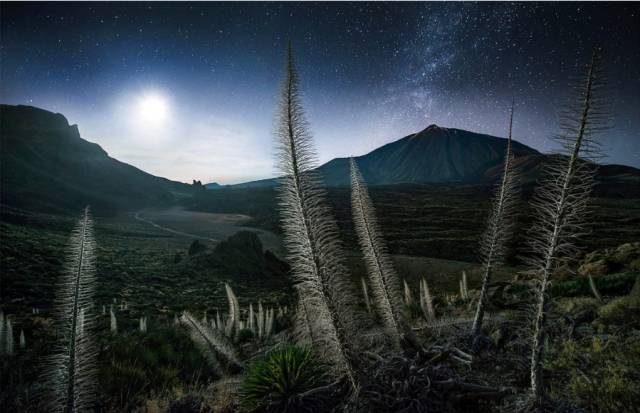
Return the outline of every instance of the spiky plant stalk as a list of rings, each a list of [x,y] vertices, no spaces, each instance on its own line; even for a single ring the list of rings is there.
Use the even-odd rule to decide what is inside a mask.
[[[229,314],[226,327],[226,334],[229,338],[235,333],[237,334],[239,330],[240,309],[238,300],[231,287],[225,282],[225,288],[228,300],[229,310]]]
[[[218,330],[222,330],[223,329],[222,327],[223,325],[219,310],[216,310],[216,327]]]
[[[250,302],[249,308],[248,323],[248,327],[254,334],[255,332],[255,317],[253,309],[253,305]]]
[[[363,297],[367,311],[370,315],[372,312],[372,310],[370,298],[368,293],[368,289],[366,281],[364,277],[361,277],[361,284],[363,295]]]
[[[588,277],[590,288],[594,296],[598,301],[602,301],[602,297],[599,291],[591,274],[589,274]]]
[[[117,332],[117,321],[115,313],[113,309],[113,306],[111,306],[110,309],[110,332],[114,334],[118,333]]]
[[[278,166],[283,177],[279,189],[279,204],[285,243],[292,272],[299,295],[307,304],[312,324],[312,329],[321,332],[318,336],[323,338],[312,346],[324,357],[330,360],[336,376],[346,376],[353,389],[357,388],[353,357],[357,353],[352,350],[357,341],[359,321],[353,306],[356,295],[352,292],[343,262],[343,254],[337,235],[337,228],[326,202],[326,195],[319,173],[315,171],[316,157],[302,106],[297,73],[294,66],[292,50],[289,44],[286,77],[283,85],[275,134],[278,142]]]
[[[359,242],[364,258],[372,290],[373,302],[380,317],[387,333],[396,349],[400,348],[402,339],[414,341],[414,334],[405,316],[402,300],[402,294],[399,279],[388,253],[386,245],[380,231],[374,207],[369,195],[363,178],[354,159],[350,158],[351,172],[351,202],[353,218]]]
[[[433,299],[430,292],[426,279],[422,278],[420,282],[420,305],[422,310],[425,317],[428,321],[433,321],[436,319],[435,310],[433,304]]]
[[[13,355],[14,353],[14,339],[13,326],[11,320],[12,319],[7,318],[6,322],[5,343],[5,351],[7,355]]]
[[[479,299],[476,308],[472,330],[472,335],[476,336],[481,332],[483,320],[487,303],[488,291],[494,267],[503,263],[508,243],[512,235],[515,221],[515,213],[518,196],[518,185],[519,179],[513,165],[512,136],[514,108],[514,103],[512,103],[509,120],[507,145],[502,176],[489,217],[486,229],[482,237],[480,247],[480,253],[482,257],[482,266],[483,276]]]
[[[404,301],[405,305],[409,306],[413,304],[413,295],[411,290],[406,280],[403,280],[403,285]]]
[[[589,195],[592,188],[595,164],[589,161],[594,160],[597,153],[596,134],[605,128],[606,117],[603,111],[603,101],[599,95],[603,86],[600,56],[594,52],[585,77],[576,87],[568,109],[562,115],[561,127],[563,131],[557,138],[562,145],[564,156],[554,156],[545,167],[543,179],[531,203],[535,212],[535,222],[529,234],[529,239],[533,254],[528,263],[540,276],[532,343],[531,366],[531,394],[536,403],[542,402],[544,395],[542,368],[544,346],[546,335],[545,327],[550,305],[548,290],[553,273],[559,264],[559,258],[574,258],[576,251],[575,241],[584,231],[583,222],[588,206]]]
[[[273,330],[274,320],[274,311],[272,308],[268,308],[270,309],[267,309],[267,313],[265,325],[265,336],[268,337],[270,336]]]
[[[83,216],[78,223],[71,237],[68,257],[65,270],[59,282],[54,311],[57,321],[57,331],[59,338],[59,345],[50,357],[46,372],[46,378],[51,390],[49,397],[50,407],[48,411],[73,412],[92,410],[95,398],[96,350],[93,340],[93,326],[94,322],[93,303],[93,296],[95,280],[95,244],[93,236],[93,224],[88,206],[86,207]]]
[[[467,286],[467,281],[466,272],[462,270],[461,280],[460,278],[459,284],[460,296],[462,300],[467,300],[469,297]]]
[[[264,309],[261,301],[259,301],[258,305],[257,320],[258,337],[263,337],[265,329],[265,320]]]
[[[4,354],[5,350],[5,345],[6,325],[4,313],[1,309],[0,312],[0,355]]]
[[[462,273],[462,281],[465,294],[465,299],[469,299],[470,297],[468,287],[468,278],[466,273],[467,272],[463,270]]]
[[[238,371],[244,368],[241,362],[239,361],[231,344],[221,333],[202,324],[194,317],[189,313],[185,311],[180,319],[181,323],[187,328],[193,341],[198,345],[203,354],[215,369],[219,367],[219,361],[222,360],[230,369]]]

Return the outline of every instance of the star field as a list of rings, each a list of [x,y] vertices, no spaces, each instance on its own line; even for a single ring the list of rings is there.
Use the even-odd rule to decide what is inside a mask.
[[[230,183],[273,176],[272,120],[283,70],[286,39],[292,40],[301,77],[307,111],[322,162],[337,156],[359,155],[433,124],[504,136],[510,99],[516,100],[515,137],[542,152],[554,149],[550,137],[558,129],[556,114],[562,107],[569,79],[579,73],[594,47],[604,47],[610,84],[613,127],[602,139],[608,162],[640,166],[640,7],[633,3],[111,3],[5,3],[0,4],[0,95],[2,103],[34,105],[65,114],[72,123],[78,123],[83,137],[102,145],[111,155],[157,175],[188,182],[192,179]],[[134,98],[150,90],[163,93],[171,104],[171,118],[161,130],[145,130],[130,117]]]

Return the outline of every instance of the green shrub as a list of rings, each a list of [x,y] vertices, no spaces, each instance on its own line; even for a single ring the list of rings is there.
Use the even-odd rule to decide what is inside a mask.
[[[593,278],[594,282],[602,295],[624,295],[630,292],[637,276],[635,273],[618,273]],[[584,295],[591,296],[592,294],[589,284],[588,278],[584,277],[580,277],[571,280],[563,281],[553,284],[552,289],[552,294],[557,297],[560,296],[571,297]]]
[[[216,372],[212,371],[190,339],[181,329],[177,329],[171,325],[166,325],[154,329],[145,334],[136,334],[109,336],[105,337],[105,351],[101,356],[100,383],[101,393],[107,396],[106,405],[113,411],[135,410],[146,399],[163,392],[182,388],[187,384],[200,380],[207,380],[216,376]]]
[[[630,307],[634,308],[635,309],[639,309],[640,307],[640,275],[638,276],[637,276],[636,280],[632,289],[628,296],[629,303]]]
[[[606,413],[636,411],[637,403],[640,398],[640,388],[637,384],[637,373],[640,369],[640,342],[633,336],[623,339],[618,336],[611,335],[604,337],[595,336],[582,343],[571,340],[563,341],[550,357],[552,361],[547,367],[552,370],[554,379],[551,384],[551,395],[559,399],[567,400],[589,411]]]
[[[623,244],[617,247],[614,253],[612,259],[616,262],[620,264],[627,265],[634,262],[636,260],[640,259],[640,242],[636,242],[634,243],[629,243]]]
[[[631,297],[627,296],[615,299],[600,308],[598,312],[599,317],[597,321],[601,324],[610,325],[627,325],[625,326],[640,328],[640,308],[634,306]]]
[[[593,311],[597,310],[600,304],[596,298],[592,297],[576,297],[574,298],[569,298],[560,300],[557,305],[559,310],[566,313],[574,314],[586,311]]]
[[[262,359],[251,365],[241,386],[241,406],[244,411],[253,412],[289,412],[312,411],[314,407],[322,405],[322,394],[318,393],[302,399],[301,394],[327,384],[327,376],[326,369],[316,359],[308,348],[303,348],[292,345],[286,345],[269,353]]]

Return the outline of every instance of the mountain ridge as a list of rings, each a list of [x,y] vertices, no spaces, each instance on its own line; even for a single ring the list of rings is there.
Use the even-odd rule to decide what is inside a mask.
[[[446,128],[433,124],[420,131],[383,145],[363,155],[354,157],[368,185],[431,184],[468,184],[492,182],[499,178],[506,150],[507,139],[486,134],[477,133],[454,128]],[[513,151],[518,165],[526,181],[532,181],[536,179],[547,156],[533,148],[514,140]],[[331,160],[316,168],[322,175],[327,186],[332,187],[344,187],[349,185],[349,157],[339,157]],[[619,165],[601,165],[599,175],[610,178],[619,175],[640,177],[640,170],[629,166]],[[251,188],[272,187],[277,185],[277,178],[270,178],[225,186],[229,188]]]
[[[89,203],[98,214],[111,214],[148,207],[175,205],[207,188],[212,189],[275,187],[276,178],[233,185],[201,184],[198,180],[190,185],[155,176],[112,157],[99,145],[82,139],[77,125],[70,125],[64,115],[29,106],[0,105],[0,205],[44,212],[75,213]],[[368,185],[431,184],[471,184],[492,182],[499,178],[506,147],[506,139],[460,130],[431,125],[423,130],[382,146],[356,158]],[[618,194],[631,194],[629,187],[640,181],[640,170],[622,165],[608,165],[600,168],[599,181]],[[518,142],[514,142],[515,163],[523,167],[529,182],[534,181],[546,155]],[[345,187],[349,185],[349,158],[336,158],[318,167],[329,187]]]
[[[2,178],[0,193],[0,203],[17,207],[58,212],[75,211],[89,203],[97,213],[110,214],[133,208],[172,202],[182,196],[188,196],[192,186],[152,175],[133,166],[111,157],[100,145],[87,141],[81,137],[77,125],[70,125],[64,115],[31,106],[17,105],[0,105],[0,142],[2,146],[0,170]]]

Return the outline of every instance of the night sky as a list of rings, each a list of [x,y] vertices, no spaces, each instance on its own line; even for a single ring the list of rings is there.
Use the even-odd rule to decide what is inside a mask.
[[[557,113],[565,100],[568,79],[579,73],[595,45],[605,47],[614,128],[601,139],[609,161],[640,167],[640,5],[636,3],[223,3],[50,3],[1,3],[1,8],[1,39],[0,103],[33,105],[64,114],[71,123],[77,123],[84,138],[98,143],[112,156],[154,174],[178,180],[230,183],[274,176],[273,116],[283,72],[286,41],[292,39],[304,92],[304,101],[322,162],[337,156],[359,155],[433,124],[504,136],[511,97],[516,97],[515,138],[543,152],[554,148],[549,136],[558,131]]]

